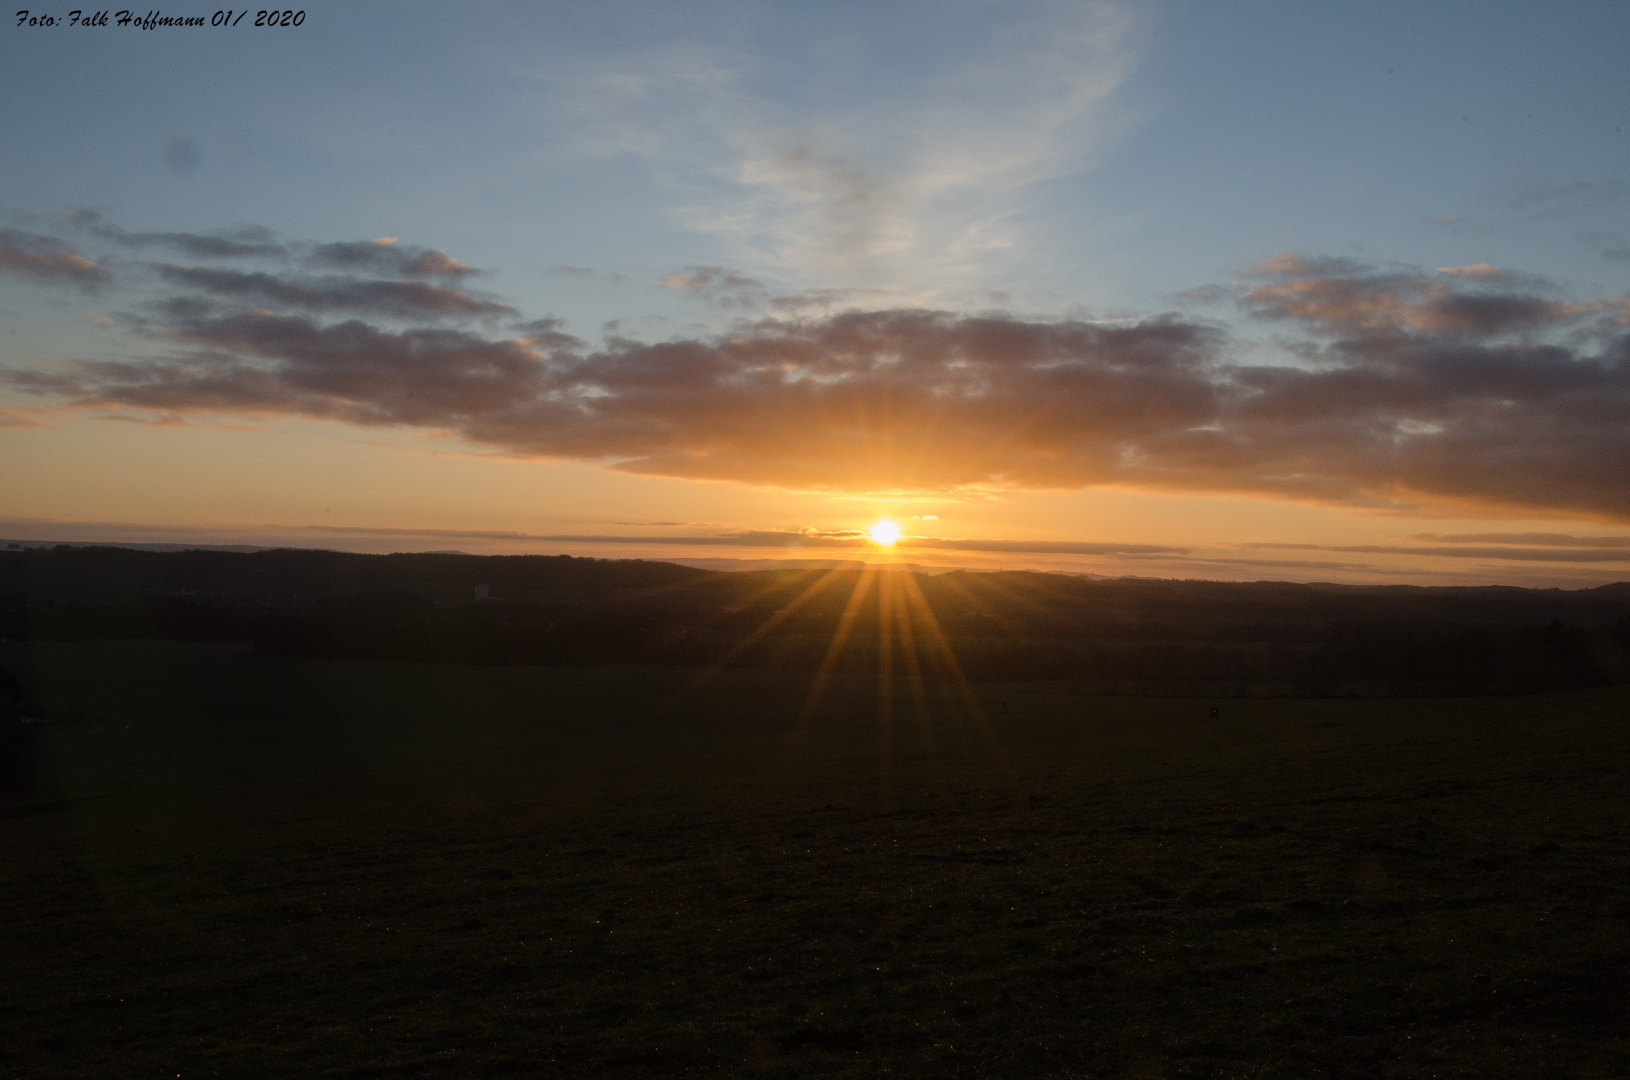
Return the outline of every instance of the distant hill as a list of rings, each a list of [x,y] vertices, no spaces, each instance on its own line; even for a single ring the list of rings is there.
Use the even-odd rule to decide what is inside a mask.
[[[454,551],[380,555],[309,549],[153,544],[81,544],[44,546],[30,542],[15,550],[0,550],[0,599],[110,603],[167,595],[293,603],[379,591],[411,592],[441,604],[471,600],[476,585],[487,585],[492,598],[503,599],[506,593],[573,588],[604,596],[623,590],[713,582],[725,594],[738,592],[740,574],[828,571],[859,573],[868,565],[862,560],[621,560],[539,555],[472,555]],[[885,568],[922,577],[924,589],[941,592],[957,583],[982,591],[982,603],[1000,608],[1088,607],[1147,615],[1155,612],[1240,616],[1244,611],[1303,618],[1370,617],[1438,618],[1519,623],[1537,619],[1590,620],[1608,617],[1630,602],[1630,581],[1576,590],[1481,586],[1354,585],[1330,583],[1240,582],[1123,577],[1032,571],[929,571],[910,563]]]
[[[942,573],[947,571],[936,569],[931,570],[914,563],[889,563],[869,564],[864,560],[778,559],[682,558],[667,560],[680,565],[723,572],[739,572],[769,570],[863,570],[869,565],[878,570],[905,571],[915,573]]]
[[[79,548],[98,547],[160,552],[203,551],[219,551],[244,553],[275,550],[271,547],[252,545],[223,545],[168,543],[134,543],[87,541],[24,541],[0,539],[0,548],[11,550],[48,550],[60,547]]]
[[[19,639],[143,638],[248,641],[272,653],[501,664],[655,663],[914,673],[936,679],[1070,679],[1089,693],[1185,693],[1204,696],[1502,692],[1630,682],[1630,582],[1579,590],[1097,578],[1028,571],[876,572],[849,565],[723,571],[656,561],[447,553],[375,555],[293,549],[160,551],[98,546],[0,551],[0,637]]]

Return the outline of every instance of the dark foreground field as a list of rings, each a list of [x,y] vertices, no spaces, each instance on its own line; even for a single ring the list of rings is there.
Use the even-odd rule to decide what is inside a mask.
[[[231,647],[91,641],[0,646],[45,714],[38,794],[0,807],[0,1067],[6,1077],[634,1076],[716,1072],[771,1076],[1254,1077],[1621,1077],[1630,1074],[1630,851],[1627,847],[1630,693],[1621,688],[1504,699],[1225,702],[1220,721],[1206,720],[1206,701],[1080,698],[1065,684],[978,687],[976,708],[951,686],[838,680],[806,711],[807,674],[730,670],[698,688],[695,670],[497,668],[271,658]]]

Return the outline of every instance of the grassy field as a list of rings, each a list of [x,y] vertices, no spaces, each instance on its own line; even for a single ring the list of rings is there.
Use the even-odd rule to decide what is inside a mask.
[[[642,1075],[1136,1077],[1622,1077],[1630,1074],[1630,695],[1624,688],[1506,699],[1224,702],[1221,720],[1206,719],[1208,701],[1079,697],[1068,684],[981,685],[969,701],[953,687],[833,680],[810,707],[807,675],[732,670],[698,686],[695,671],[460,667],[267,658],[239,648],[122,642],[0,645],[0,662],[24,678],[49,715],[38,795],[0,807],[0,1075],[7,1077],[421,1077]]]

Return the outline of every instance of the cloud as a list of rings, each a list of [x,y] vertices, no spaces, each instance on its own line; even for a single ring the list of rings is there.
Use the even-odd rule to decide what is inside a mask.
[[[1436,269],[1439,273],[1481,280],[1492,280],[1502,277],[1506,272],[1485,263],[1459,267],[1440,267]]]
[[[1442,543],[1470,544],[1548,545],[1558,547],[1615,548],[1630,549],[1630,536],[1579,536],[1551,533],[1497,533],[1444,535],[1428,533],[1413,534],[1412,539],[1422,541]]]
[[[947,550],[971,552],[1026,554],[1048,554],[1142,556],[1179,556],[1188,554],[1190,549],[1151,545],[1133,544],[1022,540],[990,540],[903,536],[895,545],[901,548]]]
[[[430,249],[399,244],[395,238],[384,237],[366,241],[325,243],[311,248],[305,254],[306,263],[316,267],[414,277],[443,277],[458,278],[477,275],[480,271],[446,255],[441,249]]]
[[[1446,335],[1490,336],[1516,330],[1542,328],[1581,316],[1608,310],[1614,306],[1603,302],[1572,304],[1527,292],[1464,291],[1417,271],[1403,268],[1381,273],[1347,259],[1308,259],[1296,252],[1282,252],[1249,268],[1246,275],[1278,279],[1249,289],[1240,302],[1258,318],[1297,320],[1322,333],[1359,336],[1424,332]],[[1486,265],[1438,269],[1439,273],[1484,283],[1514,276]],[[1529,287],[1543,285],[1543,279],[1522,274],[1511,283]]]
[[[1238,546],[1254,549],[1310,550],[1342,553],[1385,554],[1522,561],[1559,562],[1630,562],[1630,549],[1613,550],[1583,549],[1578,547],[1532,548],[1497,546],[1482,547],[1464,546],[1402,546],[1368,545],[1332,546],[1298,543],[1246,543]]]
[[[1582,180],[1545,188],[1531,190],[1520,195],[1514,200],[1515,205],[1526,210],[1529,217],[1561,216],[1617,202],[1630,192],[1630,185],[1619,179],[1603,180]]]
[[[1354,277],[1368,273],[1371,268],[1365,263],[1341,257],[1310,256],[1294,251],[1280,251],[1245,268],[1241,273],[1247,277],[1279,276],[1295,278],[1313,278]]]
[[[893,309],[742,321],[726,333],[647,344],[613,337],[598,348],[564,333],[555,319],[511,324],[509,337],[435,325],[441,317],[515,312],[444,287],[339,277],[300,280],[214,268],[164,267],[160,280],[182,290],[127,324],[150,355],[0,372],[17,390],[100,410],[157,416],[292,415],[435,430],[509,455],[584,460],[627,472],[805,490],[907,496],[1098,486],[1237,494],[1377,508],[1441,505],[1523,508],[1617,520],[1630,519],[1630,333],[1609,304],[1575,304],[1486,281],[1282,253],[1253,268],[1244,308],[1312,336],[1290,342],[1292,364],[1238,364],[1219,325],[1171,316],[1099,322]],[[677,287],[702,291],[740,276],[719,267],[690,267]],[[408,319],[406,326],[382,325],[354,314]]]
[[[886,290],[823,288],[771,296],[765,306],[778,317],[799,318],[829,315],[838,311],[887,306],[888,298]]]
[[[578,103],[591,151],[639,155],[655,164],[660,181],[679,194],[681,223],[719,239],[751,274],[801,286],[887,288],[897,303],[921,303],[945,290],[967,289],[990,264],[1014,259],[1029,191],[1043,181],[1079,172],[1126,121],[1113,111],[1110,100],[1136,65],[1139,19],[1121,7],[1098,3],[1046,3],[1006,6],[996,27],[970,48],[943,49],[937,35],[916,33],[904,53],[879,42],[809,58],[831,90],[816,109],[788,94],[785,76],[758,81],[766,62],[719,48],[673,44],[610,68],[561,71],[559,93]],[[841,90],[844,83],[870,88],[859,103]]]
[[[163,232],[131,233],[109,221],[96,211],[80,209],[64,213],[61,218],[71,226],[100,239],[135,249],[155,247],[168,247],[190,257],[203,258],[274,258],[288,256],[290,250],[268,230],[253,225],[223,234],[200,234],[189,232]]]
[[[510,324],[508,330],[519,335],[518,339],[524,344],[576,344],[578,340],[562,332],[563,320],[551,316],[539,319],[521,321]]]
[[[1227,287],[1214,284],[1209,284],[1179,293],[1176,298],[1179,303],[1206,304],[1213,304],[1236,298],[1237,294],[1235,290]]]
[[[519,312],[505,304],[475,298],[462,291],[438,287],[421,282],[366,280],[332,276],[304,281],[292,280],[265,273],[248,273],[227,269],[162,265],[154,268],[164,281],[211,295],[312,311],[348,311],[393,317],[422,318],[517,317]]]
[[[422,328],[391,332],[356,320],[325,326],[305,317],[250,311],[220,317],[181,312],[155,333],[176,344],[196,347],[198,351],[172,360],[82,363],[72,390],[84,403],[178,412],[282,413],[332,418],[365,425],[396,424],[441,428],[482,417],[490,422],[514,405],[514,395],[540,394],[544,386],[532,347],[518,340],[490,341],[463,331]],[[11,373],[9,379],[29,389],[28,373]]]
[[[739,308],[754,309],[762,307],[770,297],[768,291],[761,282],[725,267],[715,266],[692,266],[662,277],[658,282],[661,286],[697,296],[723,309]]]
[[[727,267],[715,266],[691,266],[658,279],[658,284],[689,295],[722,310],[733,311],[743,316],[767,311],[780,318],[799,318],[827,315],[838,311],[868,306],[886,306],[892,297],[888,290],[848,288],[820,288],[788,293],[774,294],[763,282]],[[1007,293],[997,294],[1003,300],[1012,299]]]
[[[1245,559],[1215,558],[1198,558],[1191,560],[1194,567],[1216,567],[1220,568],[1251,567],[1261,569],[1292,569],[1302,571],[1374,571],[1372,564],[1336,561]]]
[[[94,210],[78,209],[60,215],[66,225],[84,234],[137,251],[161,246],[195,259],[261,259],[298,260],[311,269],[403,277],[459,279],[479,275],[482,271],[448,256],[443,250],[400,244],[395,238],[385,237],[361,241],[340,241],[315,244],[286,241],[262,226],[246,226],[216,234],[185,232],[129,232]]]
[[[0,229],[0,272],[47,283],[69,283],[92,290],[111,280],[108,271],[84,255],[71,245],[57,238],[9,228]]]
[[[27,428],[42,428],[51,426],[46,419],[52,410],[37,408],[15,407],[0,407],[0,428],[22,429]]]
[[[524,540],[550,543],[645,544],[672,546],[833,548],[876,550],[867,532],[859,530],[749,530],[703,535],[542,534],[511,532],[444,530],[417,530],[315,525],[304,528],[324,533],[374,535],[414,535],[472,539]],[[948,537],[902,536],[895,548],[987,553],[1146,556],[1183,556],[1189,549],[1140,544],[1058,542],[1023,540],[988,540]],[[628,522],[624,525],[681,526],[681,522]]]

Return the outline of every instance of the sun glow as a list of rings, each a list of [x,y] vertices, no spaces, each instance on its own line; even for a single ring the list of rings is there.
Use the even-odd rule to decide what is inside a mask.
[[[872,541],[882,547],[892,547],[901,535],[901,529],[896,523],[888,519],[880,519],[870,527],[868,535]]]

